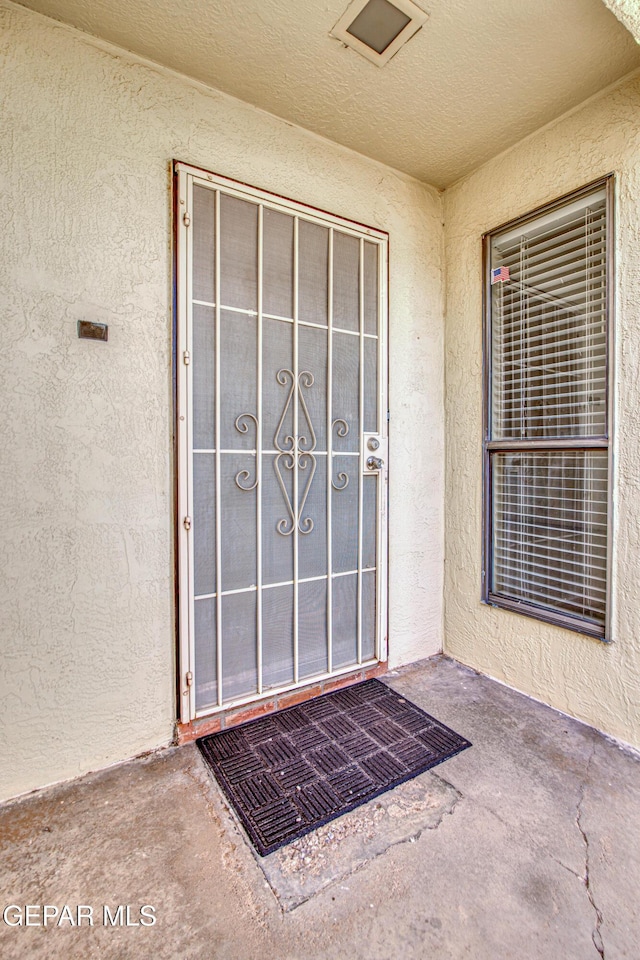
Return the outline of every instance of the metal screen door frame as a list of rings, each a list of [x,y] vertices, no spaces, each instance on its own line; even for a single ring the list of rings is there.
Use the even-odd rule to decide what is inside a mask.
[[[178,649],[179,718],[183,723],[367,667],[387,659],[388,475],[388,392],[387,317],[388,234],[177,161],[174,165],[175,251],[175,364],[176,392]],[[342,420],[332,421],[332,345],[335,328],[332,319],[333,277],[333,245],[335,232],[359,239],[359,324],[355,334],[359,344],[359,445],[356,453],[358,490],[357,661],[344,666],[332,665],[332,593],[334,578],[345,574],[333,573],[331,509],[331,475],[327,484],[327,575],[327,594],[327,672],[298,677],[297,656],[299,609],[294,605],[294,660],[296,664],[293,682],[265,687],[262,681],[262,594],[262,518],[261,493],[257,498],[256,563],[257,585],[237,591],[221,589],[221,524],[215,523],[216,590],[214,596],[219,618],[223,595],[256,589],[257,690],[248,694],[223,700],[222,643],[220,625],[216,620],[217,704],[198,709],[196,703],[194,544],[192,520],[194,516],[193,357],[193,232],[194,186],[215,193],[215,293],[207,308],[213,308],[215,319],[214,375],[216,421],[220,410],[220,314],[225,309],[220,296],[220,197],[229,197],[247,201],[258,208],[257,310],[251,311],[258,323],[257,417],[261,408],[263,307],[262,303],[263,221],[265,210],[286,215],[294,220],[293,314],[294,362],[291,374],[290,398],[296,391],[295,410],[300,404],[314,433],[305,405],[301,380],[307,373],[298,369],[297,348],[299,326],[321,326],[297,319],[298,224],[302,221],[328,228],[329,242],[327,292],[327,373],[326,402],[328,418],[326,462],[333,470],[333,459],[341,455],[333,451],[331,433]],[[375,566],[364,569],[362,560],[364,479],[370,469],[377,478]],[[377,339],[377,432],[364,432],[364,338]],[[364,241],[377,247],[377,336],[364,332]],[[362,582],[366,572],[375,578],[375,637],[373,658],[362,656]],[[255,456],[255,472],[250,479],[246,470],[236,475],[236,487],[248,491],[251,478],[261,484],[263,441],[257,418],[251,415],[256,427],[256,450],[240,451]],[[296,465],[295,499],[289,498],[290,520],[303,533],[304,489],[299,500]],[[220,428],[218,422],[214,453],[218,481],[220,474]],[[221,516],[219,481],[215,493],[216,519]],[[292,584],[297,604],[298,574],[296,559]],[[301,446],[297,457],[305,455]],[[292,538],[297,543],[298,529]],[[243,425],[235,428],[246,433]]]

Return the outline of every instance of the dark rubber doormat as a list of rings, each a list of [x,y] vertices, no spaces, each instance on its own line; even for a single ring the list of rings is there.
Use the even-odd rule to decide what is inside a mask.
[[[198,746],[261,857],[459,753],[472,744],[379,681],[372,679],[199,740]]]

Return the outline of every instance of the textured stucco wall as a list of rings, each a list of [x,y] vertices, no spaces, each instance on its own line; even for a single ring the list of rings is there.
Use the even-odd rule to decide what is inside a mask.
[[[640,346],[638,311],[640,304],[640,166],[640,79],[636,77],[526,140],[445,193],[447,285],[446,380],[446,501],[445,648],[452,656],[636,746],[640,745]],[[613,642],[609,645],[502,610],[493,609],[480,603],[482,382],[481,233],[612,171],[617,174],[616,277],[617,312],[616,391],[616,460],[615,473],[616,529],[613,560]]]
[[[180,159],[390,231],[391,534],[390,653],[393,665],[429,655],[441,648],[443,556],[443,241],[441,197],[434,190],[241,103],[149,65],[22,8],[1,3],[0,40],[3,97],[0,178],[5,215],[0,262],[2,309],[0,390],[2,406],[0,612],[2,659],[0,669],[1,798],[102,766],[170,740],[174,715],[174,657],[172,490],[170,159]],[[76,323],[80,317],[109,322],[109,344],[77,340]]]
[[[606,5],[624,25],[638,42],[640,42],[640,5],[637,0],[604,0]]]

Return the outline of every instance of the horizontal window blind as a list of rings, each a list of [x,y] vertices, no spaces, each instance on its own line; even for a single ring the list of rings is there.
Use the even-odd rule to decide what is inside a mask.
[[[491,267],[508,267],[509,280],[492,285],[492,439],[580,437],[600,436],[606,433],[606,228],[606,198],[604,188],[586,198],[582,208],[538,227],[535,221],[515,232],[493,238],[491,246]]]
[[[534,453],[494,453],[492,474],[494,514],[493,535],[493,587],[495,592],[544,605],[599,622],[603,620],[605,611],[608,460],[606,450],[546,452]]]
[[[521,604],[527,613],[564,623],[573,618],[589,632],[603,635],[606,618],[609,492],[607,222],[607,188],[606,184],[486,238],[491,280],[488,298],[488,314],[485,455],[488,528],[485,535],[485,599]]]

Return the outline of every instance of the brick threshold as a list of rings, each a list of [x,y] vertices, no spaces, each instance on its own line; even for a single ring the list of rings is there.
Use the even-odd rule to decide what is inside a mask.
[[[174,741],[178,746],[192,742],[201,737],[221,731],[309,700],[330,692],[376,677],[386,674],[388,670],[388,662],[386,661],[334,679],[330,679],[291,691],[282,693],[262,701],[240,707],[222,711],[210,717],[205,717],[186,723],[177,722]]]

